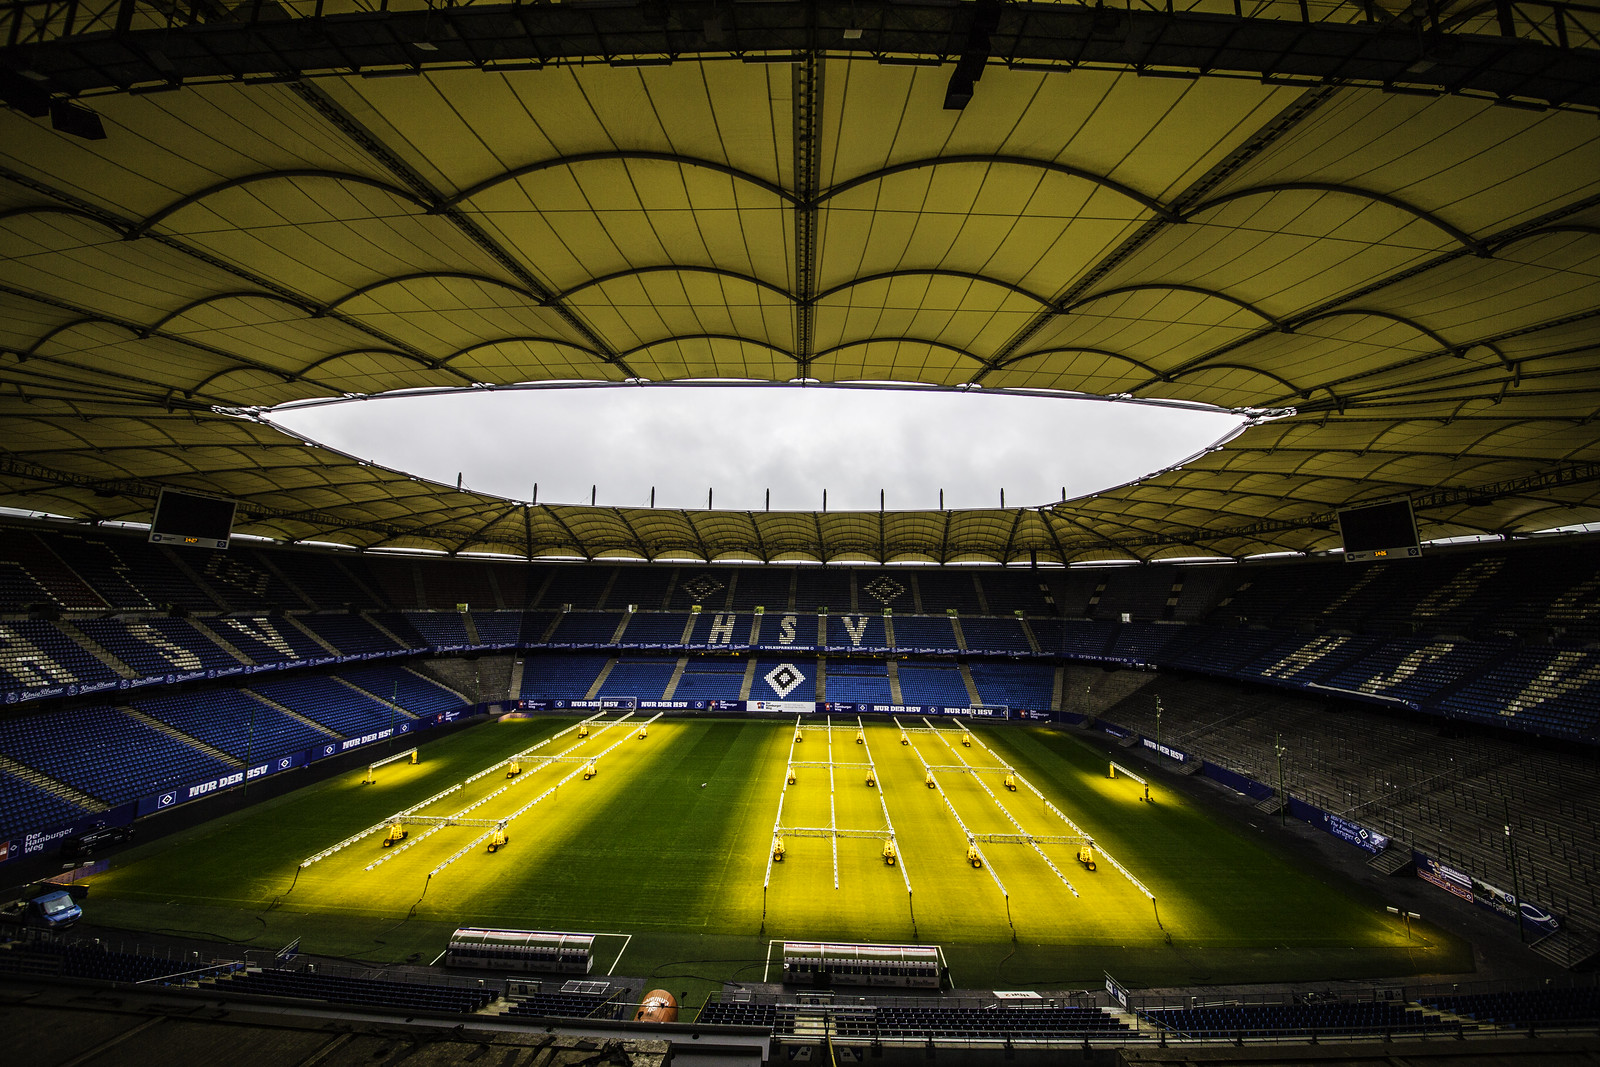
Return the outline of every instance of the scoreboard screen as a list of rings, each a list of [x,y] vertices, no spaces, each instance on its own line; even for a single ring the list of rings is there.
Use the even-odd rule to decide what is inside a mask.
[[[235,501],[197,495],[164,488],[159,496],[150,529],[149,541],[153,543],[220,549],[228,548],[236,507]]]
[[[1347,563],[1373,560],[1418,558],[1421,550],[1410,499],[1403,498],[1342,510],[1337,514]]]

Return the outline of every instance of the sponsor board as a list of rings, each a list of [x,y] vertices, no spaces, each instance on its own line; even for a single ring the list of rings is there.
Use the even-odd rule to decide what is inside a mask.
[[[138,815],[144,816],[215,794],[242,784],[299,767],[308,762],[306,752],[295,752],[256,762],[245,768],[211,778],[167,789],[140,799],[137,803]]]
[[[1518,921],[1544,934],[1554,933],[1563,927],[1561,917],[1535,902],[1517,898],[1514,894],[1419,852],[1413,852],[1417,876],[1463,900],[1469,901],[1510,921]]]
[[[746,710],[754,712],[776,712],[786,714],[815,714],[822,706],[810,701],[760,700],[746,701]]]
[[[634,698],[612,698],[591,700],[559,698],[533,698],[518,700],[515,705],[518,710],[537,711],[587,711],[610,710],[633,710],[644,707],[661,707],[682,702],[662,702],[638,701]]]
[[[857,713],[868,713],[904,715],[961,716],[975,718],[1008,718],[1007,708],[999,706],[984,707],[919,705],[869,704],[858,704],[853,706]]]
[[[1474,877],[1471,881],[1473,897],[1475,902],[1492,910],[1504,917],[1515,921],[1518,912],[1516,898],[1514,894]]]
[[[1462,899],[1470,902],[1474,900],[1471,877],[1463,872],[1435,860],[1420,853],[1415,853],[1416,869],[1418,877]]]
[[[1546,934],[1554,933],[1560,929],[1562,925],[1560,918],[1536,903],[1525,899],[1520,901],[1520,911],[1524,923]]]
[[[1288,814],[1368,852],[1375,853],[1382,851],[1390,842],[1386,836],[1289,795],[1286,799]]]
[[[137,803],[127,802],[104,812],[83,816],[71,822],[40,830],[25,832],[20,840],[14,839],[6,842],[4,860],[13,860],[35,855],[85,833],[110,827],[125,826],[132,822],[137,810]]]
[[[65,695],[75,695],[79,688],[76,684],[68,686],[64,685],[25,690],[13,690],[6,693],[4,699],[6,704],[10,704]]]
[[[1185,762],[1188,758],[1188,754],[1147,737],[1141,737],[1143,747],[1150,749],[1164,756],[1180,762]]]
[[[360,736],[347,738],[338,743],[338,751],[342,752],[378,741],[387,739],[396,733],[395,729],[389,728],[379,731],[374,731]]]
[[[1387,847],[1389,839],[1385,836],[1360,825],[1330,813],[1323,813],[1323,828],[1331,834],[1370,852],[1377,853]]]

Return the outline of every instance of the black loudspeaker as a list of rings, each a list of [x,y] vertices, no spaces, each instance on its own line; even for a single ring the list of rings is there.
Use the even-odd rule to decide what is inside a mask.
[[[52,125],[56,130],[89,140],[105,139],[106,135],[99,115],[87,108],[64,99],[50,101],[49,108]]]

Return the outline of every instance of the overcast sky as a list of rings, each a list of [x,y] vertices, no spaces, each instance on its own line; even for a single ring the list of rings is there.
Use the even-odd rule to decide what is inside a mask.
[[[882,489],[888,510],[937,509],[942,488],[946,508],[998,507],[1002,488],[1007,506],[1039,506],[1115,486],[1182,461],[1234,432],[1241,420],[1232,414],[1135,404],[966,392],[714,386],[626,386],[563,389],[475,390],[432,396],[383,398],[278,410],[270,418],[292,432],[378,464],[453,485],[461,473],[465,488],[520,500],[548,503],[589,503],[593,485],[600,505],[646,506],[655,487],[657,507],[705,508],[709,487],[717,509],[762,509],[770,487],[773,510],[820,510],[825,488],[829,510],[877,509]]]

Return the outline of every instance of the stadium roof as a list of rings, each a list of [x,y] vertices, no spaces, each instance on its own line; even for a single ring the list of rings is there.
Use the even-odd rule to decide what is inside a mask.
[[[389,4],[318,2],[66,4],[8,0],[0,77],[0,506],[99,520],[147,520],[160,485],[239,498],[242,531],[286,540],[538,556],[967,562],[1064,562],[1314,551],[1337,544],[1330,513],[1351,502],[1412,495],[1425,537],[1524,532],[1600,519],[1600,121],[1600,13],[1564,3],[1193,3],[1113,8],[1066,3],[723,0],[717,3]],[[288,400],[418,389],[637,379],[874,382],[1075,392],[1202,403],[1264,416],[1225,447],[1129,486],[1048,507],[934,512],[731,512],[530,505],[420,481],[292,438],[252,416]]]

